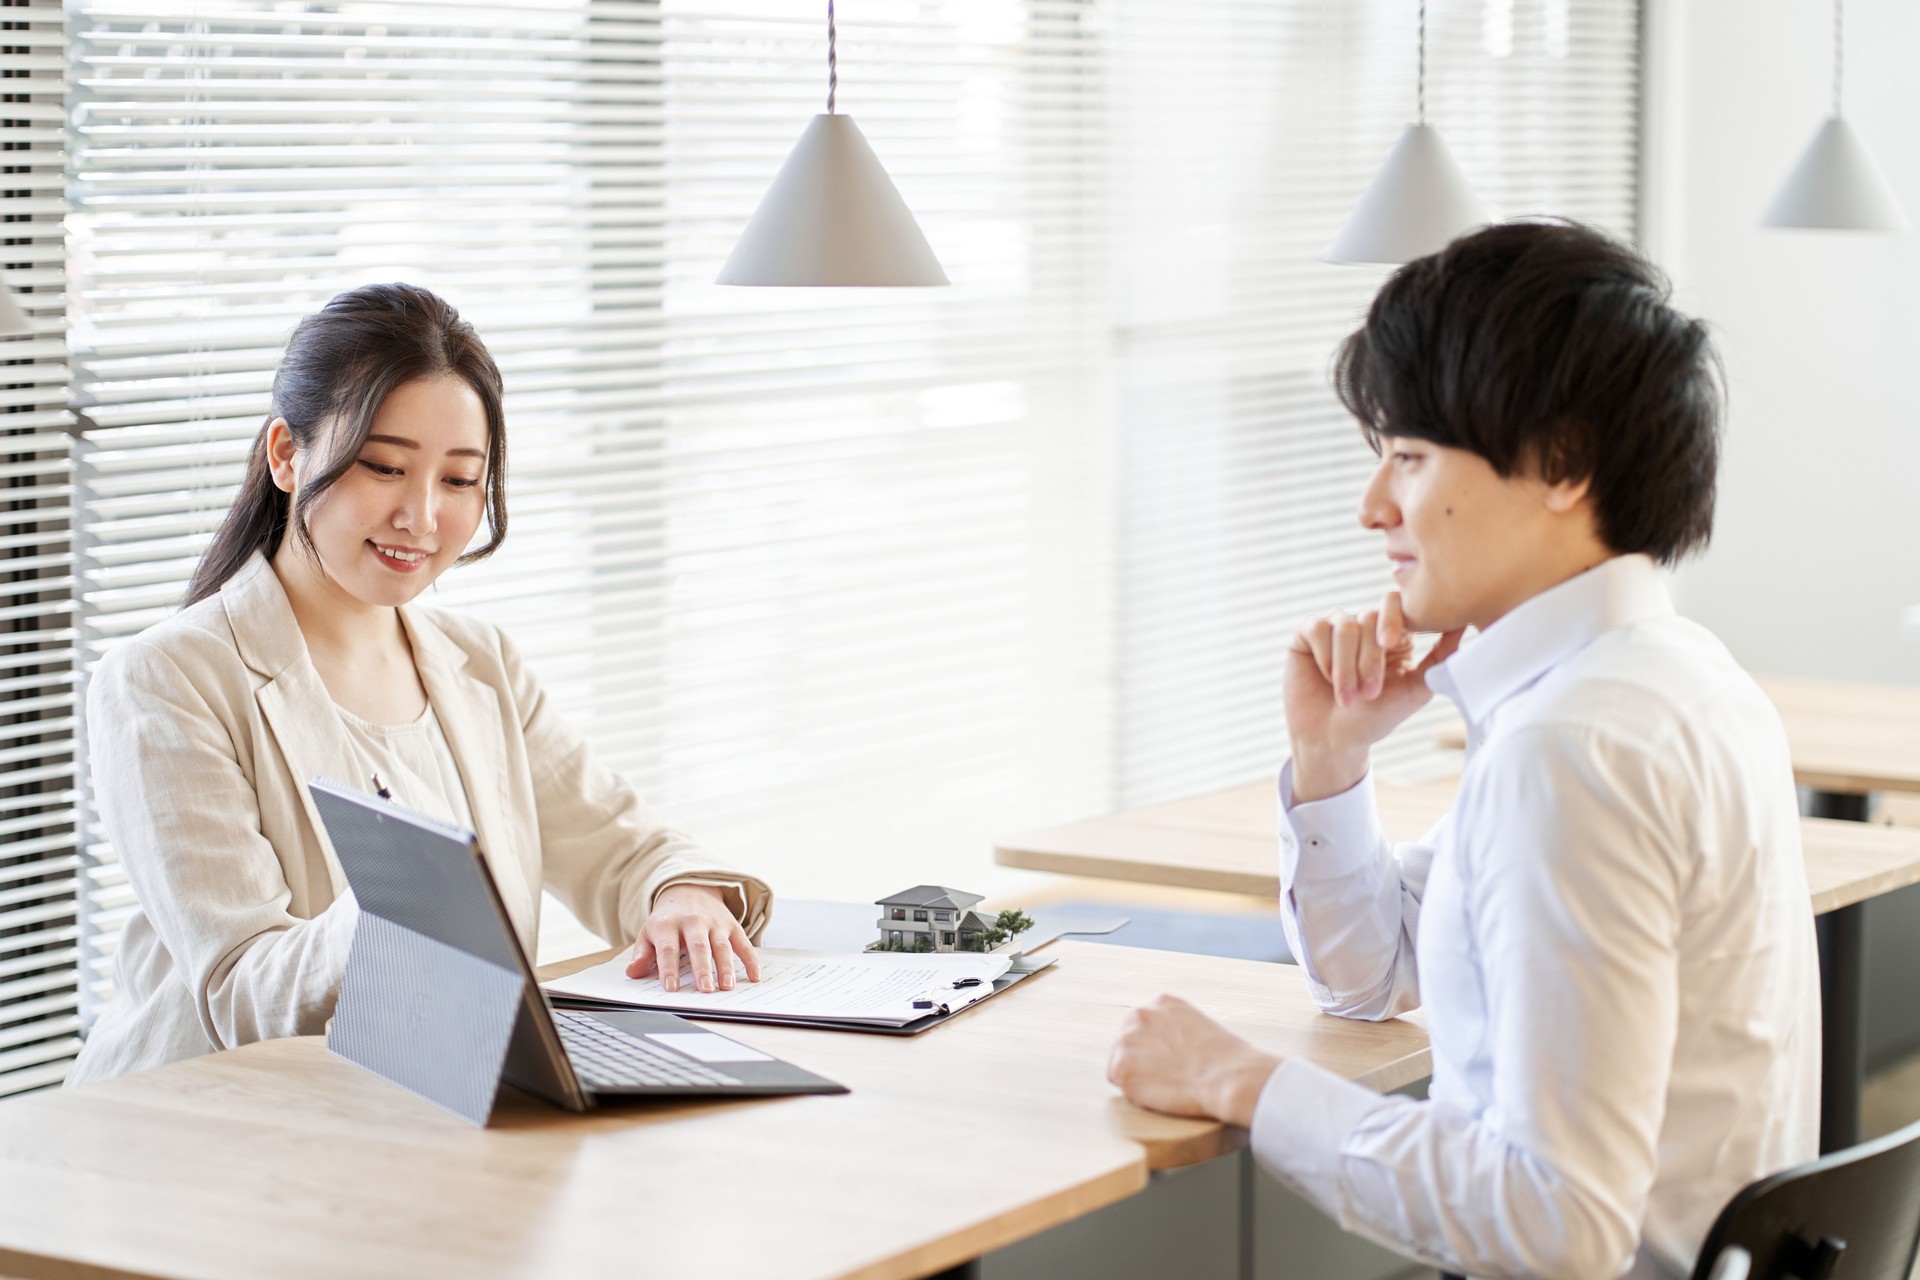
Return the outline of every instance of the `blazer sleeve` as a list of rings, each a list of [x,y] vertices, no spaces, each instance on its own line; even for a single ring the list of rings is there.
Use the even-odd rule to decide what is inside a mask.
[[[673,883],[698,883],[720,888],[750,938],[757,943],[771,917],[772,891],[762,879],[734,869],[661,820],[626,779],[597,760],[584,738],[563,719],[505,634],[499,634],[503,665],[520,718],[535,790],[544,884],[591,930],[618,946],[634,939],[659,892]]]
[[[87,704],[88,742],[96,804],[128,880],[193,999],[202,1028],[215,1048],[229,1048],[258,1040],[319,1033],[332,1014],[359,910],[349,893],[309,920],[290,915],[291,890],[274,849],[262,834],[256,789],[238,757],[231,735],[202,691],[163,649],[137,638],[111,652],[91,676]]]

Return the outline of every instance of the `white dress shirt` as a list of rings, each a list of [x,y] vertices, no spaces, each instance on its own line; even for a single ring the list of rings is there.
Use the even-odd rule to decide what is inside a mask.
[[[1290,763],[1280,778],[1282,921],[1318,1004],[1332,1014],[1380,1020],[1424,1004],[1434,1060],[1429,1100],[1378,1095],[1301,1060],[1284,1061],[1261,1093],[1251,1137],[1260,1162],[1349,1228],[1447,1270],[1478,1277],[1684,1277],[1718,1211],[1745,1183],[1816,1155],[1820,1034],[1817,957],[1788,748],[1775,708],[1710,632],[1676,615],[1651,560],[1623,555],[1525,602],[1428,675],[1429,686],[1455,701],[1468,727],[1468,761],[1454,809],[1421,841],[1390,849],[1379,829],[1369,778],[1337,797],[1293,805]]]

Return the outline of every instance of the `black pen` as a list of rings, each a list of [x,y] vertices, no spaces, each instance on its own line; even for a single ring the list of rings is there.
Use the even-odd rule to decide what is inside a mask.
[[[377,771],[371,774],[371,780],[377,795],[384,800],[393,801],[393,796]]]

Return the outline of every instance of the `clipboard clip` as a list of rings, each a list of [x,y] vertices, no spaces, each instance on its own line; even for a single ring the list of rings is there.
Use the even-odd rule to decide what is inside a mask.
[[[912,1009],[948,1015],[953,1009],[942,998],[943,993],[930,992],[911,1001]],[[975,976],[967,976],[954,980],[948,989],[953,990],[979,987],[987,984],[985,979]],[[963,1002],[960,1007],[964,1007],[981,997],[976,997]]]

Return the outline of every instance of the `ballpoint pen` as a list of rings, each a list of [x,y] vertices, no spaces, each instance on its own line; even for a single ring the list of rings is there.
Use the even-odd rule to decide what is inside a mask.
[[[371,780],[376,794],[384,800],[393,801],[393,796],[377,771],[371,773]]]

